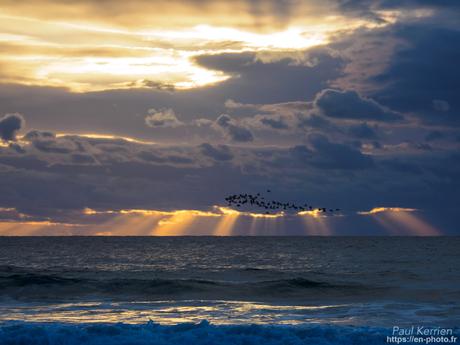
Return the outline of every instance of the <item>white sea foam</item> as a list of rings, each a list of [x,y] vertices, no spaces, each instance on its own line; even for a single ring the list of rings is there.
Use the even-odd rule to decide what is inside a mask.
[[[385,340],[390,331],[380,328],[334,326],[289,326],[233,325],[221,326],[211,325],[206,320],[198,324],[182,324],[174,326],[164,326],[152,323],[152,322],[140,325],[119,324],[74,324],[54,323],[50,324],[18,323],[9,323],[0,325],[0,345],[18,345],[22,344],[47,345],[94,345],[109,344],[113,345],[130,344],[142,345],[146,344],[165,345],[206,345],[216,344],[223,345],[303,345],[307,344],[326,345],[354,344],[359,345],[385,344]]]

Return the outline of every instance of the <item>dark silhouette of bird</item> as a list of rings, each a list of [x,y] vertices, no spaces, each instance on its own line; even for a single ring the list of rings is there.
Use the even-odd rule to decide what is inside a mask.
[[[259,193],[254,194],[246,193],[242,193],[238,194],[233,194],[226,197],[223,199],[226,201],[228,208],[233,206],[238,208],[243,207],[248,204],[248,205],[255,206],[264,210],[265,210],[265,214],[270,214],[270,211],[276,211],[276,210],[300,212],[307,211],[312,211],[324,213],[332,213],[341,211],[337,208],[315,207],[306,203],[301,204],[297,204],[293,202],[282,202],[278,200],[269,200],[267,199]],[[271,193],[271,189],[267,189],[267,193]]]

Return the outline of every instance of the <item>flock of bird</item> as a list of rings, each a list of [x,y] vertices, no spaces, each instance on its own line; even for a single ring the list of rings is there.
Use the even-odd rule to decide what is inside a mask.
[[[317,208],[307,204],[306,203],[301,205],[289,202],[282,202],[275,200],[268,200],[259,193],[254,195],[252,194],[245,193],[243,194],[236,194],[227,196],[225,199],[229,207],[242,207],[246,205],[250,206],[257,207],[264,209],[266,214],[270,214],[272,210],[273,211],[294,211],[298,212],[307,211],[328,212],[332,213],[341,211],[337,208],[335,209],[323,207]],[[271,191],[267,189],[267,193],[271,193]]]

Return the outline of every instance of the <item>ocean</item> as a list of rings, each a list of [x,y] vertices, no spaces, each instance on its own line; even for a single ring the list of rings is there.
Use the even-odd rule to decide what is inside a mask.
[[[404,328],[417,327],[453,329],[457,336],[460,323],[460,237],[0,237],[0,344],[304,344],[386,344],[395,327]]]

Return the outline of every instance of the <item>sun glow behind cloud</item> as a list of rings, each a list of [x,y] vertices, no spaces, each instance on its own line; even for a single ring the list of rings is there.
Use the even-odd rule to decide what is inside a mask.
[[[305,225],[305,231],[306,235],[313,235],[322,236],[333,235],[333,230],[327,219],[328,217],[324,215],[321,211],[316,209],[316,210],[298,212],[298,216],[302,216],[302,220]]]
[[[100,227],[106,229],[98,233],[108,235],[119,235],[128,231],[132,235],[145,235],[172,236],[206,234],[220,236],[229,236],[240,232],[240,226],[244,228],[246,235],[282,235],[286,219],[301,221],[305,229],[305,234],[312,235],[332,235],[332,229],[327,220],[328,216],[322,215],[315,211],[290,214],[282,212],[270,214],[242,211],[220,206],[214,206],[211,211],[187,210],[167,211],[134,209],[97,211],[89,208],[83,209],[83,214],[89,216],[99,216],[110,215],[109,219],[101,224]]]
[[[295,213],[283,213],[269,214],[236,210],[220,206],[214,206],[209,210],[175,210],[171,211],[148,209],[97,210],[89,208],[82,210],[76,223],[71,223],[49,220],[36,220],[31,216],[19,212],[13,208],[4,208],[0,209],[5,220],[0,222],[0,235],[84,235],[117,236],[168,236],[201,235],[229,236],[234,235],[281,235],[286,234],[286,228],[294,226],[297,230],[293,233],[314,236],[325,236],[336,235],[335,227],[339,218],[351,216],[348,214],[328,215],[318,211],[307,211]],[[372,217],[376,224],[390,235],[438,236],[441,232],[422,217],[416,209],[396,207],[379,207],[370,211],[358,212],[360,216]]]
[[[173,210],[137,209],[99,210],[88,208],[82,210],[74,223],[70,223],[48,220],[37,220],[33,216],[21,213],[14,208],[1,208],[0,213],[5,220],[0,222],[0,235],[68,235],[131,236],[163,236],[204,235],[227,236],[242,234],[247,235],[283,235],[286,227],[293,224],[304,227],[303,233],[309,235],[333,235],[332,228],[326,219],[330,217],[315,211],[292,213],[279,212],[270,214],[236,210],[231,208],[215,205],[209,211],[197,210]]]
[[[417,211],[416,209],[412,208],[392,207],[377,207],[375,208],[374,208],[369,211],[362,211],[358,212],[358,214],[363,215],[369,215],[376,214],[384,212],[413,212]]]
[[[49,221],[0,221],[0,236],[29,236],[54,235],[65,236],[74,234],[71,229],[76,229],[81,226],[78,224],[61,223]]]
[[[205,54],[218,54],[228,52],[257,52],[272,53],[301,51],[316,46],[328,43],[333,35],[364,27],[380,25],[375,22],[332,15],[324,16],[319,21],[313,12],[313,8],[306,8],[303,17],[298,18],[294,15],[280,26],[274,18],[270,19],[273,25],[254,26],[232,24],[235,18],[244,18],[243,8],[238,8],[237,3],[229,3],[238,13],[230,15],[218,7],[199,13],[193,6],[189,9],[193,14],[183,15],[184,24],[170,23],[158,24],[158,14],[150,14],[150,25],[120,24],[117,18],[103,15],[71,18],[66,8],[56,8],[56,12],[46,11],[46,20],[38,7],[35,12],[30,5],[21,13],[16,8],[5,4],[0,16],[0,63],[3,72],[3,81],[31,85],[65,87],[75,92],[99,91],[110,89],[144,88],[155,87],[180,90],[206,86],[224,81],[233,76],[216,70],[208,69],[197,64],[193,58]],[[138,12],[129,14],[147,22],[148,15],[139,7]],[[75,5],[73,11],[84,10]],[[169,10],[174,13],[171,3]]]
[[[142,235],[175,236],[186,235],[207,234],[219,236],[228,236],[233,234],[238,220],[243,218],[255,220],[262,220],[268,224],[272,229],[277,219],[284,217],[284,213],[272,214],[267,214],[247,212],[242,212],[228,208],[219,206],[214,206],[211,211],[189,210],[166,211],[134,209],[110,210],[99,211],[87,208],[82,211],[85,216],[110,216],[107,221],[103,222],[97,226],[102,229],[98,234],[105,235],[119,235],[128,232],[132,235]]]
[[[66,137],[76,135],[78,135],[78,137],[84,137],[94,139],[109,139],[111,140],[118,139],[134,143],[148,145],[155,144],[155,142],[151,141],[145,141],[134,138],[123,136],[119,136],[107,134],[91,133],[80,133],[76,134],[70,133],[56,133],[56,137]]]

